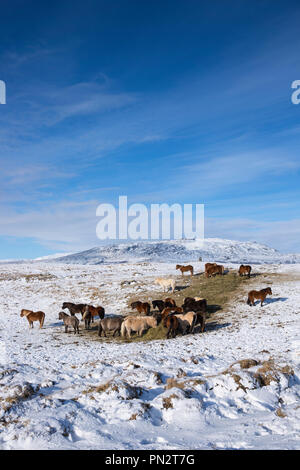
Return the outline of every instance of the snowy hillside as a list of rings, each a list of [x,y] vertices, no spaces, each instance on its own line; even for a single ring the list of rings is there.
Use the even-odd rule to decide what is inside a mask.
[[[68,264],[99,264],[109,262],[122,262],[144,260],[150,261],[173,262],[186,262],[197,261],[201,257],[203,261],[213,261],[239,263],[254,263],[258,264],[267,263],[300,263],[300,254],[282,254],[278,251],[265,245],[254,242],[245,242],[213,238],[207,238],[203,243],[198,240],[176,240],[168,241],[125,243],[99,247],[73,254],[56,258],[50,261],[61,262]]]

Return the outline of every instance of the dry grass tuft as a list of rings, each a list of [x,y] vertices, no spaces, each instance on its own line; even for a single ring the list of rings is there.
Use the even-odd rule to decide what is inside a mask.
[[[283,418],[285,418],[287,416],[286,413],[284,413],[281,407],[280,407],[276,409],[275,413],[278,417]]]
[[[178,388],[183,390],[185,386],[185,384],[184,382],[180,382],[174,378],[168,378],[167,380],[167,384],[165,386],[165,390],[168,390],[172,388]]]
[[[164,397],[163,400],[163,408],[168,409],[173,409],[173,399],[178,399],[179,397],[175,394],[173,394],[168,397]]]
[[[260,363],[256,360],[252,359],[242,359],[244,360],[240,360],[233,364],[239,364],[242,370],[243,369],[247,369],[258,365]]]
[[[287,365],[283,366],[276,365],[272,359],[269,360],[263,362],[261,366],[256,372],[253,376],[257,381],[261,387],[270,385],[272,381],[273,382],[279,382],[280,380],[279,374],[281,373],[288,377],[294,375],[294,371],[291,367]]]

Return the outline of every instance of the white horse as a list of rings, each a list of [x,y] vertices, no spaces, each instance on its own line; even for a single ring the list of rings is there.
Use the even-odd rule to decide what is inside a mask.
[[[175,287],[175,281],[174,279],[170,279],[156,278],[155,280],[155,284],[157,284],[163,287],[165,293],[166,289],[167,289],[171,288],[173,293],[174,293]]]

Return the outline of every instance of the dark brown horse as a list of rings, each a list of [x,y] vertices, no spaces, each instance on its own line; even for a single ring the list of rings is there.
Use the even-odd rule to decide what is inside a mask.
[[[180,329],[180,324],[178,318],[174,315],[171,314],[171,315],[166,316],[163,321],[163,326],[168,329],[166,336],[168,338],[169,338],[171,334],[173,338],[176,336]]]
[[[150,313],[150,304],[147,302],[136,301],[132,303],[131,304],[131,308],[134,309],[135,309],[141,314],[149,315]]]
[[[159,308],[158,309],[160,313],[161,313],[165,307],[165,302],[162,300],[153,300],[152,303],[153,309]]]
[[[69,302],[64,302],[62,306],[62,309],[68,309],[71,315],[73,316],[77,313],[81,313],[82,317],[83,316],[85,309],[87,305],[85,304],[76,304]]]
[[[249,279],[250,277],[251,269],[252,269],[250,265],[241,265],[238,272],[239,274],[239,276],[248,275]]]
[[[205,330],[206,318],[206,314],[207,313],[198,311],[197,313],[196,311],[196,320],[195,325],[200,324],[200,331],[203,333]]]
[[[191,276],[193,276],[194,271],[193,266],[189,265],[185,266],[181,265],[176,265],[176,270],[180,270],[182,274],[183,277],[185,271],[186,272],[190,272]]]
[[[175,300],[169,297],[167,298],[166,298],[164,302],[165,302],[165,307],[176,307],[176,303]]]
[[[196,300],[193,298],[186,298],[182,307],[184,311],[184,312],[193,311],[196,313],[200,312],[205,313],[206,313],[207,309],[207,303],[206,299],[202,299]]]
[[[253,290],[248,293],[248,295],[247,304],[251,306],[255,305],[255,300],[257,299],[261,301],[261,307],[267,295],[272,295],[272,291],[270,287],[267,288],[265,288],[259,291]]]

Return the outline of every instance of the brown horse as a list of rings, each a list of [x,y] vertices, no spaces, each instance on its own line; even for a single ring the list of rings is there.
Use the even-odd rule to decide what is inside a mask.
[[[39,321],[40,325],[40,328],[42,328],[44,323],[45,315],[45,313],[41,311],[34,312],[29,310],[23,309],[21,311],[20,317],[26,317],[29,323],[29,328],[33,328],[33,322],[35,321]]]
[[[174,315],[169,315],[165,317],[163,324],[165,328],[169,328],[168,329],[166,336],[168,338],[169,338],[171,334],[173,338],[176,336],[180,329],[180,326],[178,318]]]
[[[136,301],[132,303],[131,304],[131,308],[134,309],[135,309],[141,314],[149,315],[150,313],[150,304],[147,302]]]
[[[100,320],[104,318],[105,314],[105,310],[104,308],[100,306],[98,307],[94,307],[90,305],[86,305],[83,312],[82,316],[82,320],[84,320],[86,329],[89,329],[90,327],[91,322],[94,323],[94,318],[98,316],[99,316]]]
[[[94,318],[98,316],[99,316],[100,319],[103,319],[105,315],[105,309],[101,306],[95,307],[91,305],[87,305],[85,308],[84,313],[82,319],[84,319],[87,315],[91,315],[91,319],[93,323],[94,322]]]
[[[190,272],[191,276],[193,276],[194,271],[193,266],[189,265],[185,266],[176,264],[178,265],[176,265],[176,270],[180,270],[182,274],[183,277],[185,271],[186,272]]]
[[[216,266],[216,263],[206,263],[205,266],[205,274],[209,268],[213,266]]]
[[[240,277],[241,276],[242,276],[246,274],[250,278],[251,269],[252,269],[250,265],[241,265],[238,272]]]
[[[205,275],[207,278],[213,276],[217,275],[215,274],[223,275],[224,273],[224,267],[223,265],[219,265],[215,264],[215,265],[208,267],[205,273]]]
[[[247,304],[251,306],[255,305],[255,300],[257,299],[261,301],[261,307],[267,295],[272,295],[272,291],[270,287],[267,288],[265,288],[259,291],[251,290],[248,294]]]

